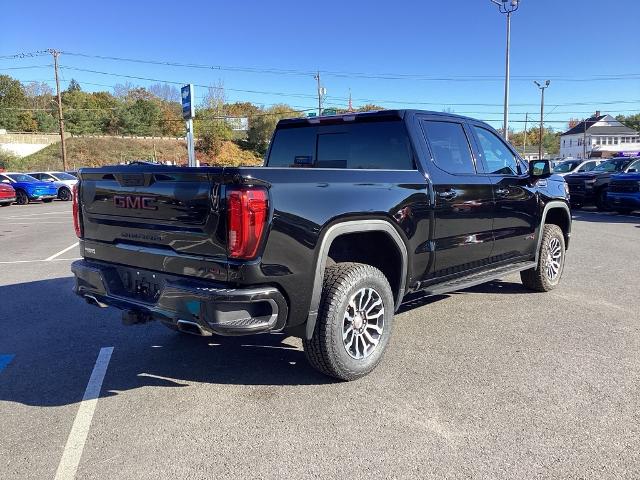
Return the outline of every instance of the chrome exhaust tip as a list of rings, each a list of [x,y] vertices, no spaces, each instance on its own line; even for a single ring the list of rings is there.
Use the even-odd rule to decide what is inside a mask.
[[[212,333],[203,329],[198,323],[184,320],[177,320],[177,328],[182,332],[200,336],[211,336]]]
[[[95,296],[91,295],[85,295],[84,298],[87,303],[101,308],[106,308],[109,306],[108,305],[99,301]]]

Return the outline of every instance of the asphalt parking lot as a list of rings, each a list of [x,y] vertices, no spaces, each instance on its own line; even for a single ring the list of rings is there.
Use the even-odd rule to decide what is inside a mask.
[[[335,383],[312,370],[306,363],[298,339],[275,335],[233,338],[184,336],[157,324],[123,327],[117,310],[91,307],[73,295],[69,264],[79,254],[68,202],[0,208],[0,478],[71,478],[77,461],[76,478],[538,478],[640,478],[640,217],[574,211],[573,235],[562,286],[547,295],[525,291],[516,276],[449,295],[411,301],[397,317],[393,340],[385,360],[372,375],[353,383]]]

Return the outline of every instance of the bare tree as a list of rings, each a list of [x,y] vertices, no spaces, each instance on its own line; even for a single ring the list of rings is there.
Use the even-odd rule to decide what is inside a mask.
[[[157,83],[149,86],[147,90],[152,94],[164,101],[169,102],[180,102],[180,94],[178,90],[175,86],[164,83]]]
[[[119,83],[113,86],[114,97],[122,99],[127,97],[130,91],[136,88],[132,83],[127,81],[123,84]]]

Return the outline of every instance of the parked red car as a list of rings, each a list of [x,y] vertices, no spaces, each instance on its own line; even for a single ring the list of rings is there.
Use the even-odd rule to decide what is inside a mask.
[[[0,183],[0,206],[6,206],[10,205],[16,201],[16,193],[14,189],[11,185],[4,183]]]

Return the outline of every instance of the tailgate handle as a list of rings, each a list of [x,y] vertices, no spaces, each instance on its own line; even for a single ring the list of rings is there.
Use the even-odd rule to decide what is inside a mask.
[[[118,175],[118,181],[120,185],[129,187],[144,186],[145,184],[145,178],[144,174],[127,174]]]

